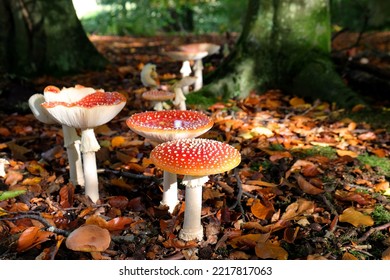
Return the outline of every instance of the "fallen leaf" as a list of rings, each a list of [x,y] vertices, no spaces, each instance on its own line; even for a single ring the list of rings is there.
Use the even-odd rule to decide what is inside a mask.
[[[259,199],[254,199],[254,200],[251,206],[251,211],[254,216],[260,219],[268,219],[274,214],[275,210],[272,203],[268,201],[261,202]]]
[[[73,204],[75,187],[71,184],[68,184],[60,189],[59,193],[60,197],[60,205],[64,208],[68,208],[72,206]]]
[[[264,259],[272,259],[283,260],[287,260],[288,256],[288,255],[287,251],[283,248],[279,246],[281,245],[277,242],[272,242],[268,240],[264,242],[258,242],[255,247],[255,252],[257,257]]]
[[[126,229],[133,221],[133,219],[129,217],[125,217],[121,216],[123,217],[117,217],[110,220],[106,223],[106,229],[108,229],[110,231],[117,231]]]
[[[355,152],[346,150],[339,150],[339,148],[336,152],[338,156],[342,157],[345,156],[349,156],[353,158],[357,158],[358,156],[359,155]]]
[[[384,251],[382,253],[382,260],[390,260],[390,247],[389,247]]]
[[[358,260],[358,258],[351,254],[352,253],[346,252],[342,255],[342,260]]]
[[[280,219],[284,221],[286,221],[294,219],[301,215],[311,214],[314,212],[315,204],[311,201],[301,198],[300,198],[295,202],[290,204],[282,215]]]
[[[374,220],[368,215],[366,215],[358,211],[353,207],[348,207],[350,208],[345,209],[341,215],[339,217],[339,221],[342,222],[346,222],[351,224],[356,227],[363,226],[371,226],[374,224]]]
[[[15,190],[13,191],[9,191],[1,192],[0,190],[0,201],[1,201],[16,197],[20,195],[25,193],[27,191],[25,190]]]
[[[297,181],[298,185],[303,192],[308,194],[315,195],[323,193],[325,191],[322,189],[318,188],[306,180],[303,176],[299,174],[295,174],[295,177]]]
[[[111,145],[113,148],[120,147],[125,143],[125,138],[122,136],[116,136],[111,139]]]
[[[228,244],[232,246],[233,248],[250,247],[255,247],[258,242],[264,242],[269,238],[269,234],[247,234],[238,237],[232,238],[234,239],[229,240]]]
[[[37,245],[49,240],[50,238],[53,234],[52,232],[43,231],[39,228],[34,226],[30,227],[23,231],[18,240],[17,245],[17,251],[19,252],[23,252],[28,250],[36,246]]]

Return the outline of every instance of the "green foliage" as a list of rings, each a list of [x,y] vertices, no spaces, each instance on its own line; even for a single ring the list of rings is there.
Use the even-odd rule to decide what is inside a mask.
[[[119,35],[153,35],[159,32],[187,32],[202,33],[234,31],[240,32],[242,24],[241,22],[246,6],[247,0],[243,0],[239,1],[231,0],[220,1],[216,0],[194,0],[190,1],[174,0],[166,1],[156,0],[96,0],[101,7],[99,12],[89,15],[81,19],[83,26],[87,33]]]
[[[377,29],[390,29],[390,1],[386,0],[331,0],[331,11],[332,23],[355,31],[361,31],[364,29],[368,30]]]
[[[313,146],[315,147],[308,149],[298,149],[298,148],[291,150],[292,154],[297,157],[300,158],[304,158],[314,156],[324,156],[328,158],[332,159],[336,158],[336,152],[334,148],[330,147]]]
[[[374,210],[371,214],[371,216],[374,220],[376,225],[377,224],[379,225],[384,224],[390,222],[390,211],[389,211],[382,205],[378,205],[374,208]]]
[[[359,161],[372,167],[377,167],[379,170],[379,174],[382,174],[388,177],[390,177],[390,159],[386,158],[382,158],[374,155],[363,154],[358,156]]]

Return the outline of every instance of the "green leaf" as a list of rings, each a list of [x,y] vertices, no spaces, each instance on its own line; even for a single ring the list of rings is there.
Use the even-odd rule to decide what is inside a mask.
[[[25,193],[27,191],[25,190],[17,190],[13,191],[10,191],[0,192],[0,201],[1,201],[16,197],[20,195]]]

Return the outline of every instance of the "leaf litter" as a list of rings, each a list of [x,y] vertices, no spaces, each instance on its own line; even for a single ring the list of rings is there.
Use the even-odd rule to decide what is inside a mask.
[[[11,163],[5,167],[6,175],[1,179],[0,200],[0,259],[92,259],[90,254],[69,250],[63,241],[72,231],[85,224],[92,224],[108,230],[112,240],[108,249],[102,253],[105,259],[370,259],[389,259],[390,237],[389,168],[368,163],[367,157],[389,160],[390,152],[388,131],[342,117],[343,112],[324,102],[318,101],[310,103],[301,98],[286,95],[276,90],[261,93],[253,92],[245,100],[220,102],[202,110],[214,120],[215,126],[202,137],[211,138],[229,143],[241,151],[242,161],[236,170],[212,176],[203,188],[202,222],[205,230],[204,241],[183,241],[177,238],[184,217],[184,186],[179,186],[179,204],[172,214],[159,204],[162,194],[162,171],[153,166],[149,158],[150,152],[156,144],[132,133],[124,122],[132,113],[149,109],[149,105],[138,97],[144,91],[138,79],[141,64],[153,59],[156,63],[169,65],[162,74],[161,82],[177,77],[178,65],[169,64],[163,57],[140,53],[134,48],[131,54],[135,67],[120,66],[118,58],[126,48],[113,49],[121,54],[111,58],[116,66],[105,78],[101,87],[120,91],[127,95],[130,104],[111,122],[95,130],[102,147],[97,153],[101,199],[98,204],[91,203],[83,194],[83,188],[69,184],[66,154],[62,146],[63,138],[60,128],[36,122],[31,114],[7,116],[1,120],[0,141],[0,155]],[[74,77],[68,81],[88,85],[102,77],[94,72]],[[133,86],[114,88],[117,79],[128,80]],[[105,42],[97,46],[104,52],[115,47]],[[47,78],[36,82],[43,85],[57,82]],[[210,61],[215,67],[219,61]]]

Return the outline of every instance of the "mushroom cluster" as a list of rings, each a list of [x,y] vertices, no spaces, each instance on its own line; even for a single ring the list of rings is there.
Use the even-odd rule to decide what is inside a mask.
[[[53,120],[61,125],[65,131],[69,130],[72,134],[68,139],[64,139],[65,145],[68,146],[72,143],[79,143],[79,150],[82,155],[82,167],[84,177],[85,193],[95,204],[99,198],[97,170],[95,152],[99,150],[100,146],[94,133],[94,128],[106,123],[112,119],[122,110],[126,103],[126,98],[121,94],[117,92],[107,92],[81,86],[60,89],[53,86],[45,87],[43,98],[38,99],[33,99],[31,103],[32,109],[37,118],[41,120],[49,121]],[[81,129],[81,138],[78,138],[75,129]],[[64,131],[64,138],[66,138],[66,134]],[[79,161],[81,156],[77,155]]]
[[[214,174],[222,173],[231,170],[240,164],[241,158],[239,151],[232,146],[225,143],[214,140],[198,138],[184,139],[171,141],[160,144],[153,149],[150,156],[153,163],[158,167],[170,173],[184,175],[182,183],[186,186],[185,191],[185,209],[183,226],[178,237],[186,241],[195,239],[199,240],[203,240],[203,227],[201,223],[202,193],[202,186],[209,180],[208,176]]]
[[[147,139],[160,143],[166,142],[179,139],[185,139],[198,137],[211,129],[214,123],[213,120],[203,113],[189,110],[184,111],[178,110],[167,110],[165,111],[150,111],[134,114],[126,120],[126,123],[131,130]],[[168,210],[171,214],[178,203],[177,192],[177,175],[167,171],[164,171],[163,178],[163,196],[161,204],[168,206]]]

